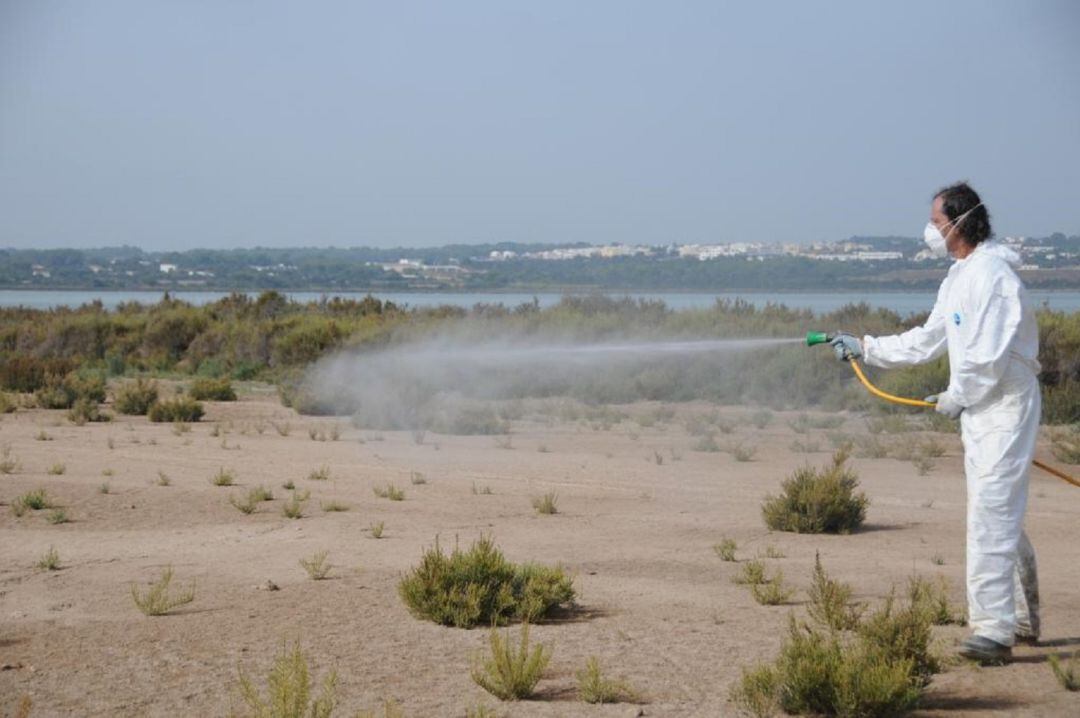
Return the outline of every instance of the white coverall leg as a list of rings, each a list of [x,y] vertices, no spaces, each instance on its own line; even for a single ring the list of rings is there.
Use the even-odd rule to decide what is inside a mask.
[[[1022,528],[1028,493],[1028,476],[1040,421],[1041,401],[1038,380],[1038,327],[1023,286],[1013,269],[1021,263],[1018,255],[994,240],[979,244],[968,257],[954,262],[941,286],[934,307],[926,323],[899,335],[862,339],[865,363],[886,368],[925,363],[949,351],[950,383],[944,395],[952,405],[962,407],[961,424],[967,486],[967,589],[970,621],[975,634],[1011,647],[1016,633],[1037,638],[1039,630],[1037,577],[1034,552]]]
[[[1022,527],[1028,496],[1028,474],[1038,432],[1041,402],[1037,380],[1026,371],[1019,371],[1019,386],[1014,386],[1006,377],[1001,397],[976,410],[966,410],[961,417],[968,499],[966,555],[969,620],[975,634],[1011,646],[1017,632],[1037,636],[1038,614],[1030,610],[1029,603],[1037,610],[1037,584],[1024,586],[1024,578],[1034,578],[1034,553]],[[1027,593],[1035,593],[1034,603],[1026,598]],[[1027,561],[1020,561],[1021,547]]]

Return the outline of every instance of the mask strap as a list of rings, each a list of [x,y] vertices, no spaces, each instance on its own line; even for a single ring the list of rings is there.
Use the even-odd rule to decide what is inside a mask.
[[[968,215],[984,204],[981,202],[974,207],[963,213],[955,220],[950,221],[951,226],[948,232],[945,236],[946,238],[950,235],[952,231],[956,229]]]

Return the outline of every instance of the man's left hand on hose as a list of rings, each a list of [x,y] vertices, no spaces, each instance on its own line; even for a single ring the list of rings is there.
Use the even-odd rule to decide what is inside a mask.
[[[957,419],[965,408],[959,404],[946,392],[926,397],[925,401],[935,404],[935,411],[946,416],[951,419]]]

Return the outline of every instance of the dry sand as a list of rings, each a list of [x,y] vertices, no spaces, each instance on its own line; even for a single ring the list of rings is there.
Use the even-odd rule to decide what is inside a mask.
[[[209,403],[207,417],[185,434],[136,416],[77,427],[56,411],[32,410],[2,417],[0,437],[22,469],[0,478],[0,713],[12,711],[23,694],[33,698],[33,715],[205,716],[226,714],[234,698],[238,667],[262,680],[282,642],[299,636],[319,678],[336,667],[342,716],[395,699],[409,716],[463,716],[470,705],[498,705],[469,679],[469,658],[486,644],[487,631],[446,628],[411,617],[397,595],[397,582],[438,535],[444,546],[490,533],[512,561],[563,562],[575,575],[581,608],[569,618],[534,626],[534,637],[555,647],[538,699],[500,706],[500,712],[514,716],[711,716],[735,714],[727,695],[743,668],[775,656],[791,612],[801,613],[816,551],[832,576],[853,583],[860,600],[878,601],[913,573],[946,576],[955,601],[962,598],[964,498],[958,437],[937,435],[949,450],[929,475],[919,476],[911,464],[893,459],[853,459],[871,503],[866,530],[846,537],[768,533],[760,519],[760,502],[796,465],[826,462],[828,453],[793,453],[792,439],[829,444],[820,430],[799,437],[779,413],[764,431],[742,422],[733,435],[759,448],[754,461],[739,463],[726,453],[697,453],[681,419],[708,406],[681,406],[675,420],[645,428],[623,421],[607,431],[560,419],[516,421],[509,449],[490,437],[425,436],[421,445],[409,432],[371,432],[340,423],[340,440],[310,440],[308,428],[330,428],[331,420],[299,416],[280,406],[267,388],[254,386],[236,403]],[[920,716],[1080,715],[1080,695],[1061,689],[1046,663],[1047,655],[1080,650],[1080,490],[1035,471],[1027,526],[1039,556],[1046,646],[1017,649],[1017,661],[999,669],[957,664],[935,678]],[[725,536],[737,539],[742,560],[774,547],[785,558],[767,559],[800,591],[788,606],[763,607],[731,579],[739,565],[720,561],[711,547]],[[574,674],[594,654],[611,674],[626,677],[645,696],[642,705],[589,706],[576,700]],[[197,582],[196,601],[165,617],[145,617],[134,607],[129,585],[155,579],[170,564],[179,583]],[[43,510],[16,518],[8,506],[18,495],[44,486],[72,522],[50,525]],[[228,497],[260,484],[273,488],[277,498],[246,516],[229,504]],[[312,493],[303,518],[291,521],[280,513],[287,480]],[[311,581],[297,561],[325,549],[335,567],[330,580]],[[529,498],[550,490],[558,492],[558,515],[536,516]],[[374,497],[373,488],[390,481],[406,491],[402,503]],[[935,628],[943,652],[966,634],[962,627]],[[239,487],[215,487],[208,479],[222,467],[235,471]],[[51,545],[59,551],[62,569],[49,572],[35,566]],[[333,499],[350,505],[347,512],[323,512],[321,504]],[[849,415],[843,431],[865,432],[864,419]],[[331,470],[328,482],[306,478],[322,464]],[[374,540],[368,527],[385,521],[385,538]],[[290,422],[291,433],[281,437],[270,422]],[[56,461],[67,466],[63,475],[46,474]],[[411,472],[421,472],[428,483],[410,484]],[[156,485],[160,470],[171,479],[171,486]]]

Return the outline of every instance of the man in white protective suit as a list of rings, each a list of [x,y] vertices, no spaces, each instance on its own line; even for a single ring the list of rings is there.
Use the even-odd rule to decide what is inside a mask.
[[[1028,495],[1028,479],[1040,421],[1041,399],[1038,378],[1038,331],[1035,316],[1023,285],[1014,270],[1021,263],[1018,254],[992,239],[989,214],[976,192],[964,182],[945,187],[934,196],[924,238],[930,250],[941,257],[948,253],[955,259],[939,289],[935,305],[924,325],[894,336],[858,338],[842,333],[831,341],[839,359],[862,358],[867,364],[887,368],[925,363],[948,351],[950,375],[947,391],[926,399],[935,403],[936,411],[960,422],[965,458],[967,497],[966,580],[971,635],[961,646],[960,655],[985,663],[1008,662],[1015,642],[1037,642],[1039,634],[1038,591],[1035,554],[1023,528]]]

